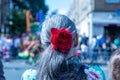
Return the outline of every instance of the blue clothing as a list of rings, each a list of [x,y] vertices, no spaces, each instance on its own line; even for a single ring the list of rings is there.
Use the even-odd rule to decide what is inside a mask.
[[[1,60],[0,62],[0,80],[6,80],[4,76],[3,65]]]
[[[120,47],[120,40],[119,39],[115,39],[114,42],[114,43],[117,48]]]
[[[107,38],[103,37],[98,40],[99,42],[100,47],[102,48],[103,43],[107,42],[106,41],[106,39]]]

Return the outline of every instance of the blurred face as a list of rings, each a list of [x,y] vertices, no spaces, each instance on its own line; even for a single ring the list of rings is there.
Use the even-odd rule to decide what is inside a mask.
[[[72,59],[70,58],[75,57],[75,48],[71,48],[70,52],[67,56],[67,59]]]
[[[67,56],[68,59],[75,56],[76,54],[75,55],[76,50],[77,49],[75,49],[78,44],[78,35],[77,35],[74,41],[74,44],[73,44],[69,54]]]

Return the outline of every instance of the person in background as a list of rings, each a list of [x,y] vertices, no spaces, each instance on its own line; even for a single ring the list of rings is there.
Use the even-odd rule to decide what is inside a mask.
[[[109,76],[110,79],[108,80],[120,80],[120,49],[116,49],[118,50],[114,51],[109,63],[109,67],[110,75],[109,74],[110,78]]]
[[[79,35],[78,38],[78,47],[77,45],[76,49],[81,50],[82,39],[82,35]]]
[[[3,54],[5,55],[4,58],[5,61],[9,61],[11,58],[11,48],[13,44],[13,41],[9,34],[7,34],[4,40],[4,46],[5,50]]]
[[[91,54],[91,61],[94,62],[92,61],[97,61],[99,53],[98,55],[98,52],[100,47],[99,46],[98,40],[95,34],[92,39],[91,46],[91,51],[92,49]]]
[[[23,33],[21,37],[21,41],[22,41],[23,48],[25,48],[25,46],[30,40],[29,41],[29,36],[27,34]]]
[[[84,44],[88,46],[88,38],[85,33],[83,33],[82,40],[83,43],[86,43]]]
[[[19,48],[21,45],[21,40],[19,36],[17,35],[16,35],[13,42],[13,50],[14,50],[12,54],[13,57],[16,58],[18,57]]]
[[[81,50],[82,54],[81,52],[82,56],[82,60],[87,60],[88,58],[88,46],[83,42],[82,42],[81,46]]]
[[[114,44],[118,49],[120,46],[120,37],[119,35],[116,39],[115,37]]]
[[[0,38],[0,58],[4,57],[3,56],[3,52],[2,50],[3,46],[3,43],[1,37]]]
[[[77,62],[78,59],[76,59],[75,54],[76,49],[75,49],[78,43],[78,36],[76,28],[74,23],[67,17],[63,15],[53,15],[53,16],[48,19],[47,19],[43,22],[41,34],[41,42],[43,46],[44,44],[44,51],[41,55],[37,72],[37,77],[29,78],[33,76],[33,75],[36,76],[32,73],[32,69],[30,73],[30,70],[25,71],[22,76],[22,80],[105,80],[104,74],[100,67],[96,66],[89,66],[81,64],[78,60]],[[25,72],[29,72],[28,73]]]
[[[103,46],[106,41],[106,38],[104,34],[100,34],[100,37],[99,38],[97,37],[99,44],[100,48],[103,49]]]
[[[104,48],[103,57],[104,61],[108,61],[111,55],[112,48],[112,44],[111,39],[112,38],[108,37],[107,36],[106,41],[104,44]]]
[[[0,59],[0,80],[6,80],[4,74],[2,61]]]
[[[2,61],[0,59],[0,80],[6,80],[4,74],[4,73],[3,66],[4,68]],[[1,35],[0,38],[0,52],[1,56],[0,57],[4,56],[3,55],[2,49],[3,45],[4,41],[3,43],[4,40],[1,39],[3,39],[3,35]]]

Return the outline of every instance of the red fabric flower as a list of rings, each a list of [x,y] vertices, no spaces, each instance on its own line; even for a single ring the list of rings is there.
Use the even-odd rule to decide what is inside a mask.
[[[58,50],[63,53],[67,52],[70,48],[71,47],[72,39],[72,33],[71,35],[70,31],[66,30],[68,29],[63,28],[59,30],[55,28],[52,28],[51,31],[51,37],[52,49]]]

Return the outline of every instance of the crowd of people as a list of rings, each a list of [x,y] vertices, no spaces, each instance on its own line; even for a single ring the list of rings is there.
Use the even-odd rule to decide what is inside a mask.
[[[31,33],[25,33],[21,34],[12,36],[8,34],[6,35],[2,35],[1,33],[0,38],[0,57],[7,61],[9,61],[11,59],[16,58],[27,59],[31,62],[35,62],[39,56],[40,54],[38,53],[42,52],[43,48],[43,45],[41,45],[40,34],[40,33],[35,34]],[[88,60],[92,62],[102,59],[104,61],[108,61],[110,59],[110,55],[111,56],[113,51],[120,47],[120,38],[119,36],[113,39],[109,36],[110,37],[107,37],[103,34],[101,34],[97,36],[96,35],[92,38],[91,42],[89,42],[89,38],[87,37],[85,33],[83,35],[79,35],[78,38],[78,46],[76,48],[76,54],[80,59],[81,60],[85,61]]]
[[[12,59],[16,59],[19,58],[24,59],[28,59],[28,61],[32,62],[36,61],[37,57],[38,57],[41,50],[42,50],[40,46],[39,34],[27,33],[29,34],[24,33],[23,34],[17,35],[12,36],[8,34],[6,35],[2,35],[1,33],[0,40],[0,57],[6,61],[8,61]]]
[[[120,37],[118,36],[113,38],[109,36],[104,36],[106,35],[102,34],[95,36],[97,35],[93,36],[93,37],[91,41],[89,41],[89,38],[84,34],[82,35],[80,35],[79,38],[79,44],[77,48],[77,50],[81,50],[79,51],[81,54],[81,58],[82,60],[86,60],[88,59],[93,62],[94,61],[100,60],[100,59],[104,61],[108,61],[109,60],[111,55],[113,54],[111,53],[120,47]]]

